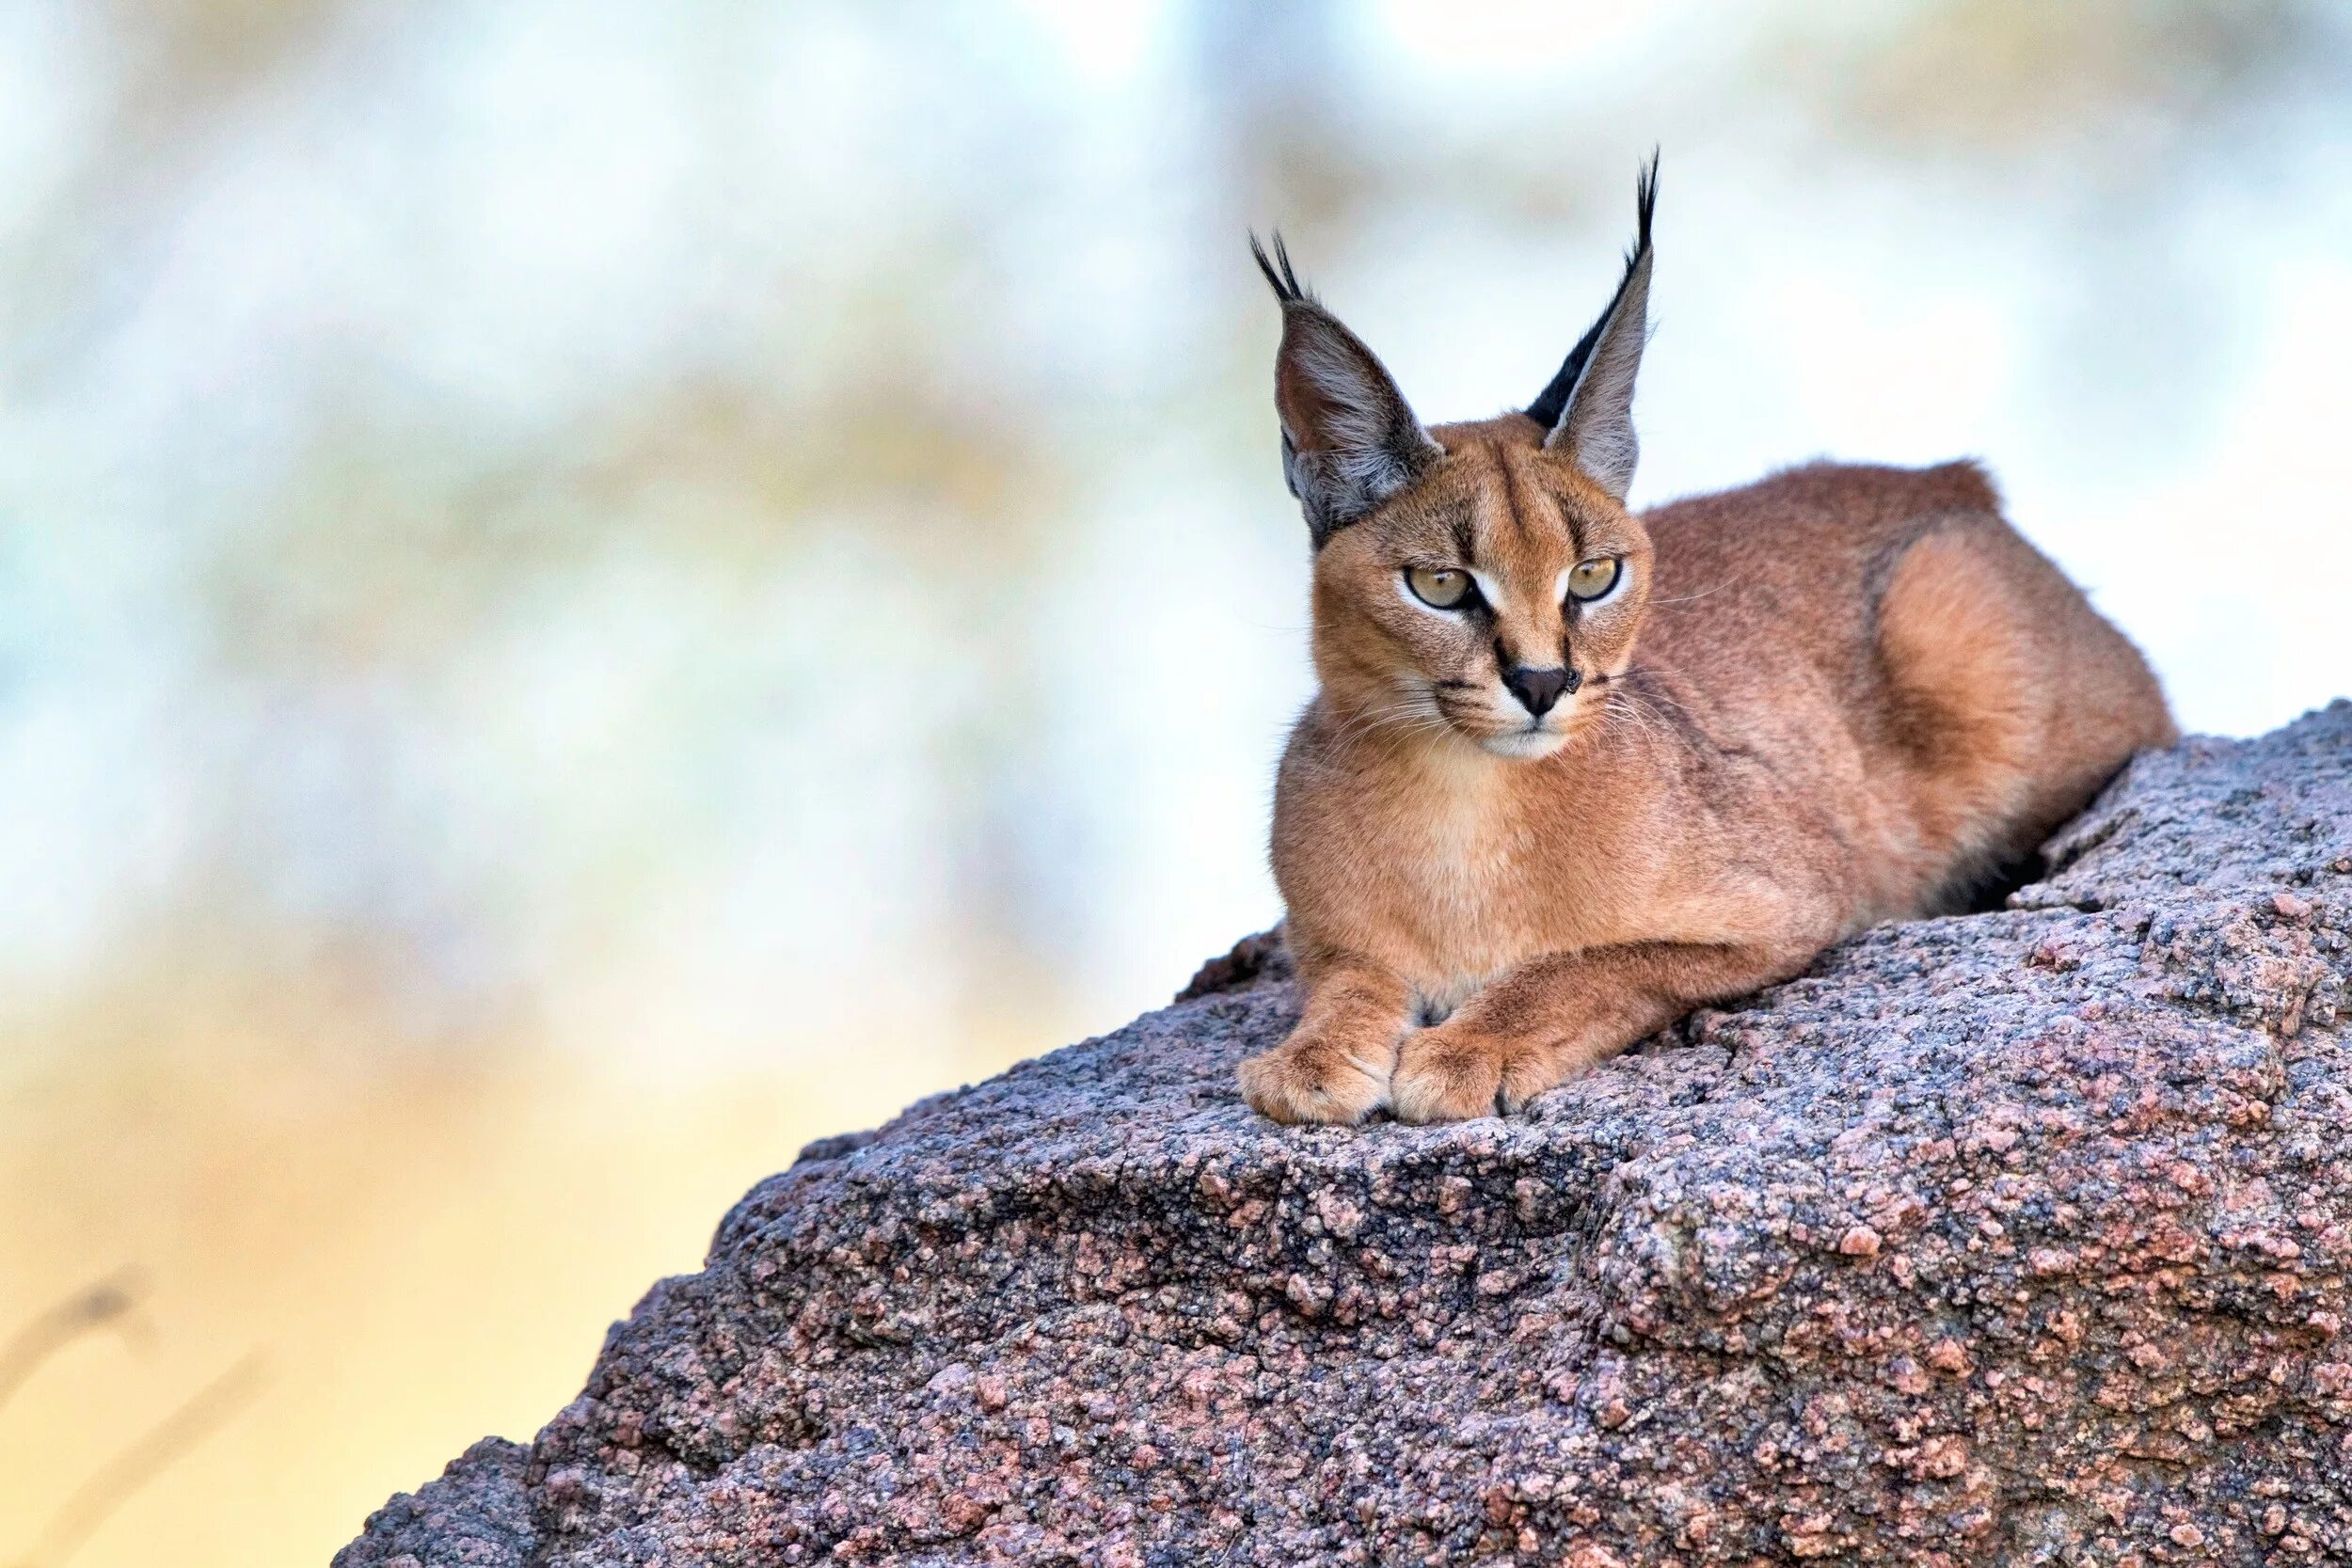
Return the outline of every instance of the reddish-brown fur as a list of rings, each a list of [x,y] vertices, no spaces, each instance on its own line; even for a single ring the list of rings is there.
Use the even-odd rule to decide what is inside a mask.
[[[1272,854],[1306,995],[1301,1022],[1283,1045],[1242,1066],[1249,1103],[1279,1120],[1352,1122],[1383,1106],[1414,1122],[1505,1111],[1697,1006],[1795,975],[1829,943],[1873,922],[1960,909],[2080,808],[2137,748],[2166,744],[2175,732],[2158,686],[2135,649],[2000,515],[1993,485],[1969,463],[1919,470],[1820,464],[1633,517],[1533,420],[1515,415],[1426,432],[1440,451],[1400,490],[1329,534],[1315,559],[1313,649],[1322,689],[1296,726],[1279,774]],[[1485,615],[1444,618],[1399,594],[1400,572],[1465,555],[1500,595]],[[1503,660],[1548,661],[1553,651],[1584,680],[1536,730],[1499,684]],[[1630,574],[1621,595],[1594,611],[1559,601],[1558,573],[1603,553]]]

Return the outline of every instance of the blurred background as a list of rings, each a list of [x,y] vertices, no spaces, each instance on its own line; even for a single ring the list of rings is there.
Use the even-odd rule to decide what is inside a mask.
[[[1665,149],[1639,501],[1738,482],[1804,456],[1990,460],[2020,521],[2154,657],[2189,727],[2246,735],[2352,689],[2352,524],[2341,473],[2352,346],[2352,22],[2337,0],[1903,0],[1869,6],[1556,0],[1542,5],[650,0],[10,0],[0,8],[0,1563],[321,1562],[377,1506],[487,1431],[524,1438],[579,1388],[603,1330],[657,1275],[692,1268],[724,1207],[803,1145],[1159,1004],[1198,961],[1279,912],[1261,853],[1272,760],[1304,696],[1305,532],[1280,483],[1269,395],[1277,315],[1243,249],[1245,228],[1279,224],[1323,295],[1386,356],[1425,419],[1480,416],[1530,400],[1615,282],[1639,158]]]

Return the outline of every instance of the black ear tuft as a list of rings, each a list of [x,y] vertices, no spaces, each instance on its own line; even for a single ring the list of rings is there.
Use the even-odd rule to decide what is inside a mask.
[[[1279,231],[1276,230],[1272,236],[1272,260],[1253,231],[1249,235],[1249,250],[1279,300],[1285,305],[1295,303],[1317,303],[1313,294],[1298,281]]]
[[[1619,303],[1640,260],[1650,247],[1652,220],[1656,202],[1660,154],[1655,148],[1651,158],[1637,179],[1637,239],[1627,257],[1625,273],[1611,301],[1568,354],[1559,371],[1525,412],[1528,417],[1548,430],[1555,427],[1602,331]]]

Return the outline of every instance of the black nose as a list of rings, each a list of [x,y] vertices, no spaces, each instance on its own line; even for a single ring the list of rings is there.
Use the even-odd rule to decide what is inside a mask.
[[[1573,693],[1581,686],[1581,675],[1571,668],[1518,666],[1505,671],[1502,677],[1505,686],[1533,717],[1540,719],[1551,709],[1564,692]]]

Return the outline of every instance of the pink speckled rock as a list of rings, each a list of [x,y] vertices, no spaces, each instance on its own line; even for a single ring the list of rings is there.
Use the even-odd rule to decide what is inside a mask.
[[[1804,978],[1685,1023],[1513,1117],[1430,1129],[1287,1130],[1252,1118],[1234,1095],[1234,1061],[1281,1037],[1296,1007],[1277,948],[1247,944],[1173,1007],[908,1112],[877,1133],[818,1145],[726,1218],[703,1274],[660,1283],[612,1334],[586,1390],[524,1449],[490,1443],[373,1517],[340,1566],[659,1564],[1742,1563],[1823,1557],[1860,1562],[2310,1562],[2352,1557],[2352,705],[2342,703],[2257,742],[2194,741],[2142,760],[2051,847],[2052,873],[1999,912],[1879,928],[1836,948]]]

